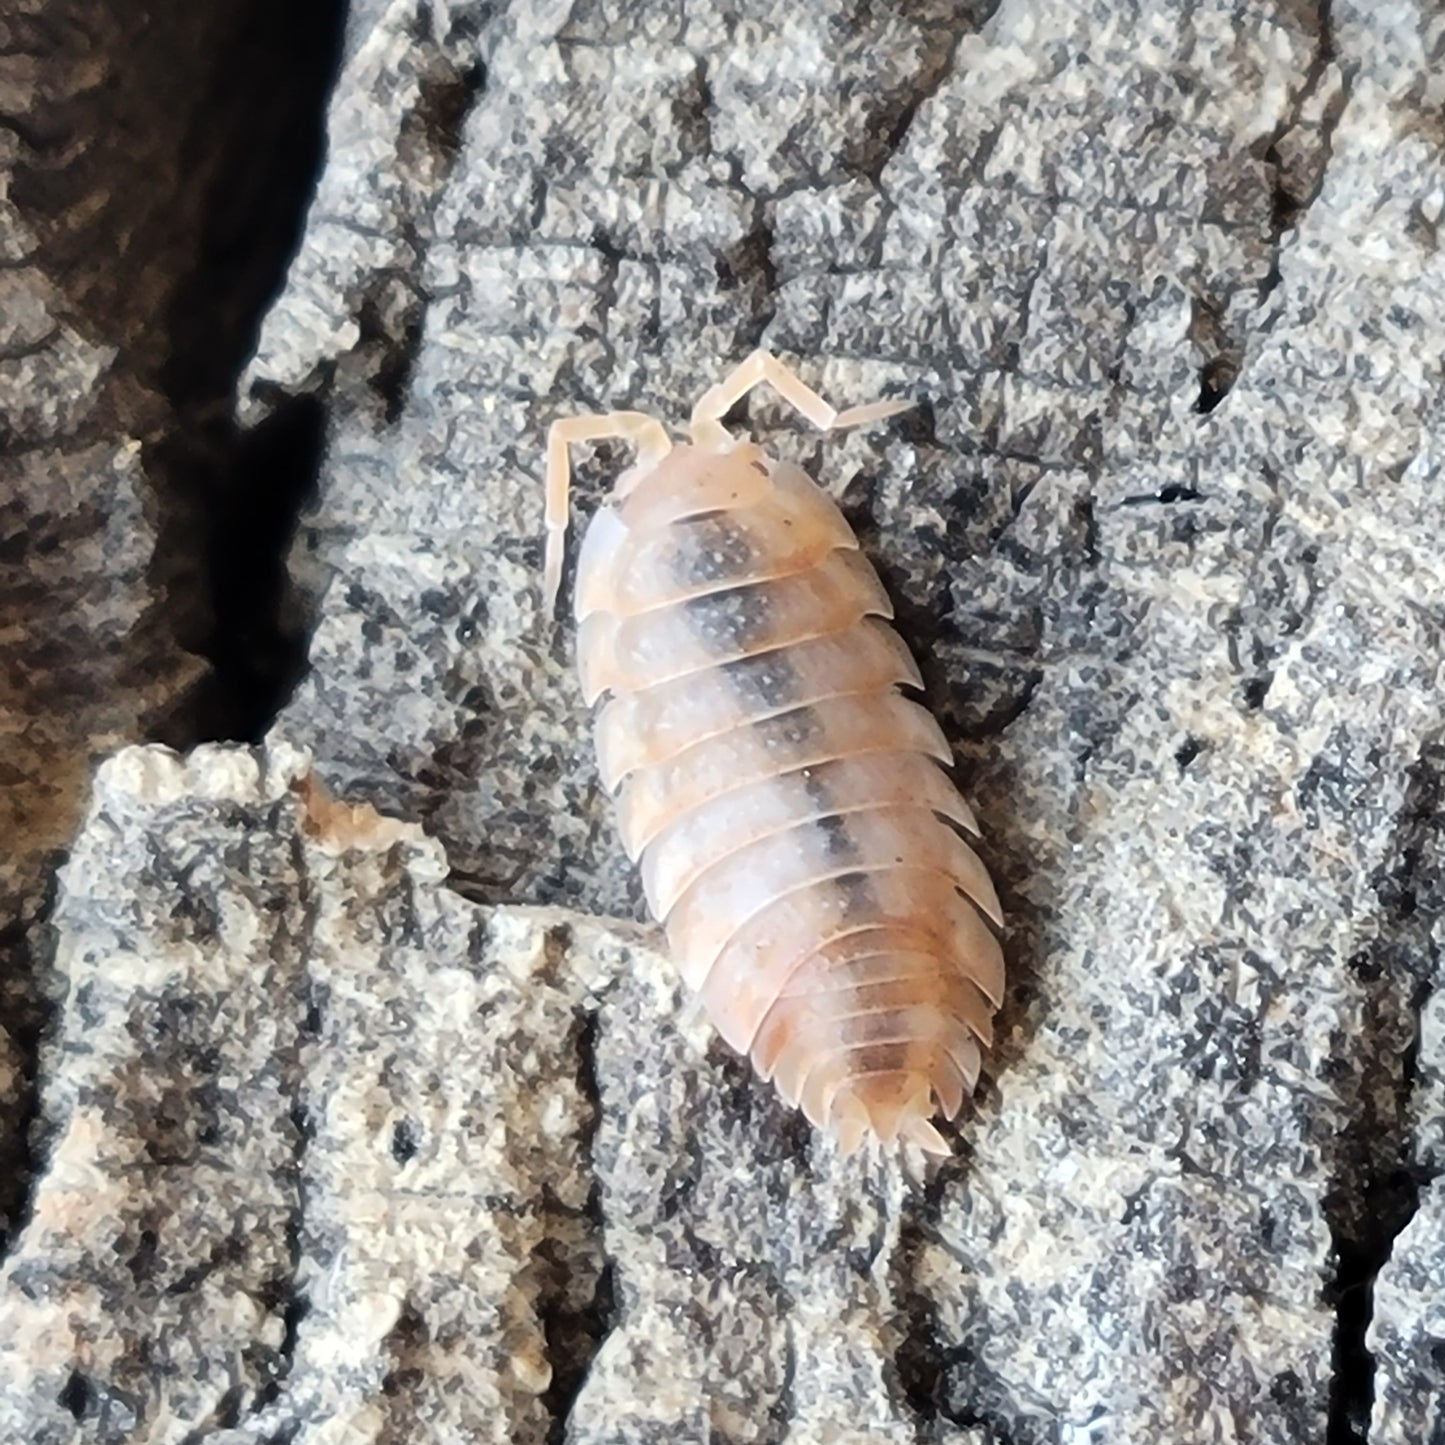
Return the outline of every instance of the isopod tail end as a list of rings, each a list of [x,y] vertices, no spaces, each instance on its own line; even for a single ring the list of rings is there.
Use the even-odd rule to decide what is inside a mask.
[[[921,1147],[925,1154],[934,1157],[949,1157],[952,1151],[931,1120],[915,1113],[904,1120],[900,1129],[900,1136]]]
[[[846,1158],[855,1154],[872,1131],[871,1120],[866,1106],[850,1092],[835,1104],[832,1130],[838,1142],[841,1154]]]
[[[909,1092],[887,1087],[885,1080],[875,1077],[858,1083],[873,1087],[846,1086],[835,1098],[831,1113],[832,1129],[845,1156],[851,1155],[871,1136],[886,1147],[905,1141],[917,1144],[926,1154],[947,1157],[952,1151],[931,1121],[932,1092],[925,1083]]]

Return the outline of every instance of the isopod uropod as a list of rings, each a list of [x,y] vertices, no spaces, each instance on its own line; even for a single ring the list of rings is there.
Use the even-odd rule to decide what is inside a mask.
[[[892,604],[837,505],[805,472],[729,435],[720,420],[743,395],[765,382],[821,430],[871,423],[910,406],[890,400],[837,412],[772,355],[760,350],[700,398],[691,416],[689,443],[673,445],[659,420],[633,411],[559,419],[548,432],[544,598],[550,615],[559,589],[568,508],[570,444],[615,436],[635,444],[638,458],[591,520],[579,557],[575,605],[578,664],[585,701],[594,706],[598,770],[616,804],[620,834],[682,975],[723,1037],[849,1153],[871,1134],[884,1143],[907,1138],[933,1154],[949,1152],[931,1120],[937,1106],[950,1119],[973,1090],[1005,979],[1001,948],[981,915],[1002,923],[994,886],[960,830],[978,834],[973,814],[940,766],[953,756],[932,715],[898,689],[922,687],[915,661],[890,624]]]

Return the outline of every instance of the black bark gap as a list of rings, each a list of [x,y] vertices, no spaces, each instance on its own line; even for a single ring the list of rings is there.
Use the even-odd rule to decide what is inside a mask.
[[[286,559],[301,510],[312,496],[324,454],[326,422],[323,406],[312,397],[290,398],[254,429],[241,435],[211,481],[211,512],[203,542],[209,625],[193,645],[212,665],[212,671],[180,719],[173,720],[163,741],[183,743],[186,732],[196,741],[231,740],[259,742],[306,671],[306,639],[298,617],[290,615],[291,592]]]
[[[541,1287],[538,1300],[538,1316],[544,1333],[552,1377],[541,1398],[551,1416],[546,1445],[563,1445],[576,1401],[599,1350],[618,1322],[618,1292],[613,1263],[603,1255],[604,1221],[601,1191],[594,1163],[590,1163],[594,1181],[583,1210],[590,1228],[588,1241],[580,1248],[550,1239],[534,1253],[533,1264],[540,1269]],[[578,1010],[572,1030],[577,1061],[577,1088],[592,1109],[579,1134],[578,1146],[587,1160],[592,1161],[596,1133],[603,1111],[597,1063],[598,1041],[602,1025],[598,1013]],[[597,1270],[590,1297],[580,1301],[576,1283],[579,1271],[589,1274],[595,1263]],[[587,1252],[595,1244],[598,1254],[594,1260]],[[566,940],[555,938],[559,950]]]
[[[1380,904],[1378,936],[1349,961],[1363,1004],[1357,1030],[1357,1062],[1341,1069],[1334,1086],[1343,1089],[1348,1111],[1331,1138],[1330,1187],[1323,1201],[1337,1267],[1327,1295],[1336,1316],[1325,1445],[1355,1445],[1368,1440],[1376,1392],[1376,1365],[1366,1343],[1374,1315],[1376,1279],[1393,1254],[1395,1242],[1417,1214],[1421,1190],[1435,1173],[1419,1154],[1414,1125],[1418,1086],[1421,1013],[1439,979],[1440,955],[1431,927],[1445,906],[1445,735],[1437,731],[1422,741],[1384,866],[1370,880]]]
[[[170,540],[184,542],[188,512],[201,550],[200,635],[188,640],[212,665],[212,674],[188,714],[170,719],[165,741],[259,740],[305,670],[305,642],[296,619],[287,618],[288,588],[285,562],[299,513],[316,484],[324,453],[326,423],[323,403],[309,396],[280,399],[271,415],[249,431],[236,425],[228,406],[304,231],[306,216],[325,158],[325,109],[339,67],[348,7],[342,0],[324,0],[301,16],[283,0],[253,0],[215,69],[213,103],[236,119],[208,181],[197,263],[178,287],[165,321],[168,346],[161,379],[179,421],[174,436],[149,459],[177,509]]]
[[[84,1420],[94,1400],[92,1387],[86,1376],[77,1371],[72,1371],[64,1387],[57,1397],[57,1402],[68,1411],[78,1423]]]

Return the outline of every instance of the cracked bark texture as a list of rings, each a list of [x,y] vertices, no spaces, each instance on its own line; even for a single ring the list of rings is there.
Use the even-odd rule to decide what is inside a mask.
[[[291,561],[312,618],[311,670],[274,726],[269,752],[125,753],[103,773],[61,895],[61,960],[70,989],[41,1096],[53,1153],[5,1272],[5,1427],[63,1439],[743,1441],[1427,1441],[1443,1427],[1440,922],[1445,493],[1441,485],[1445,17],[1426,5],[820,4],[780,20],[772,5],[370,1],[354,5],[321,181],[287,286],[267,318],[239,405],[257,426],[308,396],[327,409],[329,452]],[[629,405],[681,419],[697,393],[762,340],[840,402],[904,391],[925,404],[887,429],[821,443],[761,398],[747,424],[831,485],[887,578],[982,821],[1010,920],[1011,991],[992,1075],[948,1162],[915,1187],[889,1166],[838,1161],[688,1014],[646,936],[590,915],[636,916],[639,902],[595,781],[567,632],[538,615],[541,437],[554,414]],[[350,851],[298,794],[298,743],[337,793],[426,828]],[[579,509],[595,506],[617,457],[580,468]]]
[[[9,6],[0,20],[0,619],[6,659],[0,682],[0,825],[6,842],[0,868],[0,1092],[8,1122],[0,1139],[0,1227],[6,1236],[24,1202],[38,1042],[56,995],[45,925],[55,866],[79,824],[93,762],[115,747],[158,728],[202,675],[203,664],[180,647],[155,562],[166,515],[155,486],[154,450],[172,417],[160,383],[162,320],[193,243],[193,219],[171,210],[185,183],[169,147],[195,96],[182,88],[171,124],[156,123],[155,108],[119,82],[117,54],[198,63],[196,35],[122,21],[65,3]],[[100,128],[95,100],[109,86],[123,99]]]

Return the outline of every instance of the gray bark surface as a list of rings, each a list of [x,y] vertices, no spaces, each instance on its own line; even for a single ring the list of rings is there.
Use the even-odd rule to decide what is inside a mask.
[[[0,1089],[8,1121],[0,1140],[0,1231],[8,1238],[30,1174],[26,1129],[34,1107],[37,1043],[63,981],[51,975],[45,923],[57,865],[79,826],[93,762],[123,743],[158,732],[205,672],[201,661],[181,650],[166,602],[179,578],[166,576],[160,539],[174,516],[155,488],[150,461],[175,419],[160,385],[165,315],[193,237],[195,216],[184,212],[185,178],[169,148],[176,129],[157,121],[156,104],[118,86],[119,103],[98,111],[94,98],[115,75],[107,56],[135,52],[158,66],[197,58],[195,34],[162,32],[65,4],[9,6],[0,18],[0,633],[5,658],[0,678],[0,838]],[[173,96],[182,117],[190,97],[183,88]]]
[[[308,226],[237,396],[248,425],[309,396],[326,407],[328,451],[289,560],[310,627],[310,668],[260,748],[128,749],[103,766],[58,890],[56,969],[65,997],[40,1063],[45,1156],[0,1286],[0,1436],[49,1440],[454,1441],[1426,1442],[1445,1430],[1445,1032],[1440,1005],[1445,787],[1442,399],[1445,14],[1425,4],[1080,7],[1039,3],[768,6],[628,0],[495,4],[378,0],[354,6]],[[840,404],[908,394],[919,410],[866,433],[821,441],[762,396],[739,423],[832,488],[885,576],[980,819],[1006,911],[1011,987],[989,1076],[948,1160],[919,1181],[891,1162],[842,1160],[711,1038],[656,950],[596,779],[567,626],[539,615],[542,437],[555,415],[631,406],[682,422],[696,395],[762,342]],[[578,455],[577,514],[591,512],[623,458]],[[113,513],[138,558],[153,542]]]

